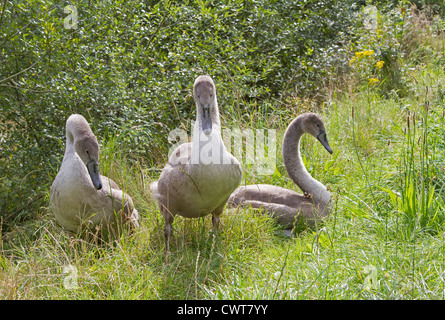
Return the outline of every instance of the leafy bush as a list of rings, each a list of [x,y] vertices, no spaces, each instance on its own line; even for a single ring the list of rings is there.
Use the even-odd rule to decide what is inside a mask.
[[[425,42],[435,38],[441,31],[434,21],[436,16],[432,13],[431,9],[420,11],[408,2],[401,1],[398,6],[393,4],[379,8],[375,6],[366,6],[362,14],[364,23],[363,28],[358,29],[355,40],[351,42],[351,48],[349,65],[351,74],[357,84],[361,88],[368,86],[377,85],[378,89],[382,95],[389,96],[394,94],[400,97],[407,96],[412,89],[409,84],[412,79],[413,68],[424,65],[427,60],[436,55],[430,43]],[[372,15],[373,21],[366,24],[366,16]]]
[[[128,160],[139,159],[147,166],[165,162],[167,152],[167,132],[183,123],[189,128],[188,119],[193,119],[194,103],[191,94],[194,79],[204,72],[214,77],[225,116],[237,118],[258,104],[264,104],[264,112],[273,112],[274,101],[284,101],[297,90],[299,96],[323,97],[327,79],[334,79],[348,70],[349,43],[360,36],[362,2],[329,0],[279,1],[264,0],[200,1],[165,1],[119,0],[112,3],[99,1],[6,1],[0,12],[0,109],[0,211],[4,226],[27,219],[46,203],[45,195],[60,165],[64,150],[64,124],[70,113],[81,113],[87,118],[99,140],[117,135],[129,154]],[[78,19],[75,29],[73,11],[63,11],[69,4],[77,9]]]

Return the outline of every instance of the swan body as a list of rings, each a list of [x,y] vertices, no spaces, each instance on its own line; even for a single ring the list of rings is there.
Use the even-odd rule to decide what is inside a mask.
[[[241,164],[226,149],[222,141],[219,113],[214,82],[209,76],[204,75],[197,78],[195,82],[193,91],[197,110],[197,118],[193,132],[192,142],[180,145],[172,153],[158,180],[150,185],[154,198],[158,200],[160,210],[165,219],[166,226],[164,231],[166,239],[166,249],[168,250],[169,240],[172,234],[172,224],[175,216],[179,215],[188,218],[196,218],[212,214],[213,228],[217,229],[223,209],[230,195],[240,183],[242,176]]]
[[[292,229],[301,222],[305,222],[311,224],[326,217],[329,213],[331,196],[327,189],[323,184],[312,177],[306,169],[300,155],[300,140],[302,135],[307,133],[317,138],[330,154],[332,152],[327,139],[325,126],[321,118],[317,115],[313,113],[304,113],[293,120],[288,127],[283,138],[283,147],[282,151],[286,170],[293,182],[298,185],[304,194],[276,186],[263,184],[240,186],[234,191],[228,201],[228,204],[233,207],[250,207],[259,209],[267,213],[277,220],[276,222],[287,229]]]
[[[99,148],[97,140],[90,128],[88,123],[82,115],[72,114],[66,122],[66,148],[61,167],[50,189],[50,206],[56,219],[62,227],[74,233],[78,233],[85,229],[100,229],[103,235],[117,234],[119,228],[118,223],[129,221],[132,227],[138,227],[139,215],[133,204],[131,197],[120,190],[115,182],[108,178],[99,174],[98,164],[99,158]]]

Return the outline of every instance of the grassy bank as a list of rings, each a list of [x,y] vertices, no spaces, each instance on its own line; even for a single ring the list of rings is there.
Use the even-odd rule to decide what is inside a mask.
[[[113,245],[95,245],[67,237],[53,221],[47,209],[37,220],[3,235],[0,281],[2,298],[145,299],[227,299],[356,299],[442,299],[444,295],[444,235],[443,117],[438,88],[445,83],[443,71],[429,67],[416,71],[416,93],[403,99],[383,98],[371,90],[337,97],[318,111],[323,115],[334,154],[329,156],[313,138],[305,137],[302,146],[308,169],[314,177],[328,185],[336,202],[330,219],[317,229],[304,231],[296,238],[285,238],[269,218],[257,215],[251,210],[226,210],[222,219],[222,233],[215,238],[210,233],[210,218],[189,220],[178,217],[175,221],[175,234],[171,253],[166,260],[163,251],[163,220],[148,193],[148,184],[159,175],[159,169],[126,164],[125,153],[113,139],[103,142],[102,165],[104,172],[120,183],[133,199],[143,217],[142,228],[132,237],[127,237]],[[276,173],[272,176],[258,176],[245,171],[246,183],[267,182],[295,189],[285,173],[279,153]],[[283,119],[276,127],[279,142],[289,119]],[[75,279],[78,289],[66,289],[68,279]],[[76,268],[72,278],[63,269],[70,265]]]
[[[374,66],[383,58],[375,52],[367,56],[354,54],[375,48],[386,49],[383,39],[378,45],[370,46],[380,35],[369,33],[353,44],[349,57],[351,70],[323,91],[323,99],[307,99],[293,95],[258,102],[239,97],[227,105],[220,99],[223,128],[263,128],[276,130],[278,143],[276,169],[272,175],[258,175],[252,166],[244,165],[244,183],[268,183],[297,190],[285,171],[280,151],[284,130],[295,116],[308,110],[321,114],[325,122],[329,141],[334,153],[330,156],[314,138],[305,136],[302,142],[302,155],[309,173],[329,188],[334,200],[334,206],[329,220],[313,229],[304,230],[294,238],[285,237],[272,220],[249,209],[233,210],[225,209],[221,223],[221,231],[217,236],[211,235],[211,218],[193,219],[175,218],[171,252],[166,258],[164,252],[163,219],[149,193],[149,184],[158,177],[168,155],[160,153],[154,162],[142,157],[134,157],[124,131],[101,136],[101,172],[117,182],[131,197],[142,217],[142,227],[134,234],[112,244],[93,244],[65,234],[53,219],[48,207],[49,191],[43,194],[46,198],[33,219],[12,225],[0,237],[0,298],[5,299],[443,299],[445,294],[445,228],[444,127],[445,79],[444,34],[435,35],[431,32],[412,41],[422,45],[401,60],[385,60],[384,65],[397,62],[399,66],[386,69]],[[59,169],[55,166],[45,173],[51,182]],[[191,119],[176,114],[188,129]],[[167,145],[166,139],[159,138],[152,145]],[[410,32],[402,33],[398,40],[407,40]],[[370,78],[380,79],[375,84]]]

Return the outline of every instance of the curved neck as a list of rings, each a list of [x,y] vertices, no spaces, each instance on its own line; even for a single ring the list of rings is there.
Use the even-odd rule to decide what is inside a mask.
[[[94,136],[93,132],[84,118],[78,115],[71,115],[67,121],[66,128],[66,147],[65,154],[71,154],[76,152],[75,145],[76,139],[83,138],[87,136]]]
[[[74,135],[70,127],[67,124],[66,129],[66,142],[65,155],[72,154],[76,153],[75,152],[74,141]]]
[[[320,202],[324,204],[328,203],[330,199],[330,195],[326,188],[323,184],[312,177],[306,169],[300,154],[300,141],[304,132],[301,127],[302,117],[298,117],[291,122],[284,135],[282,153],[285,167],[288,174],[295,184],[299,186],[302,191],[311,195],[315,202]]]

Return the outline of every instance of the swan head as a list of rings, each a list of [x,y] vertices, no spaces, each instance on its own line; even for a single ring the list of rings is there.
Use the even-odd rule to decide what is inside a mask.
[[[214,115],[214,111],[216,107],[216,91],[214,83],[210,76],[205,75],[201,75],[195,80],[193,92],[196,105],[197,109],[198,120],[205,135],[209,136],[212,131],[212,124]]]
[[[102,187],[102,183],[99,171],[99,165],[98,167],[99,159],[99,148],[98,143],[94,135],[89,136],[79,137],[75,139],[75,143],[74,145],[76,152],[86,166],[94,187],[99,191]]]
[[[66,124],[67,140],[73,143],[75,152],[87,168],[93,184],[98,191],[102,188],[102,182],[100,177],[98,164],[99,162],[99,146],[97,140],[85,118],[81,115],[77,114],[73,114],[68,119]]]
[[[304,120],[302,124],[303,130],[306,133],[310,134],[316,138],[325,148],[331,155],[333,152],[328,142],[327,136],[326,129],[322,120],[320,116],[316,114],[312,113],[307,113],[302,116]]]

